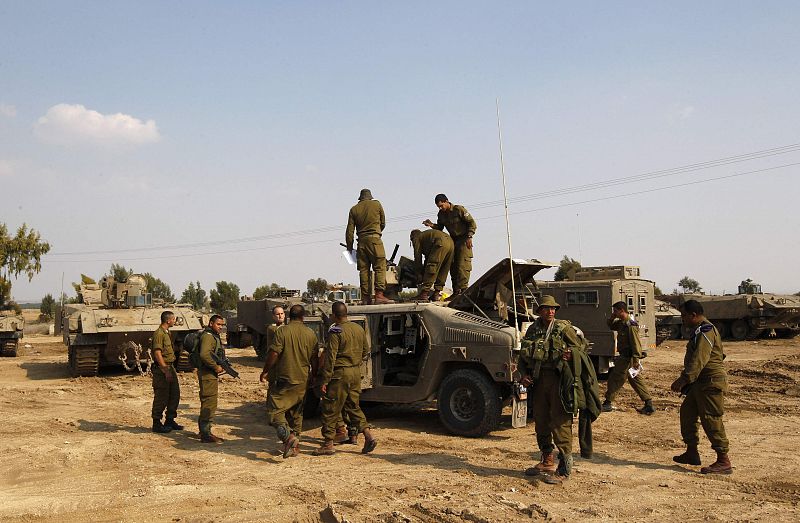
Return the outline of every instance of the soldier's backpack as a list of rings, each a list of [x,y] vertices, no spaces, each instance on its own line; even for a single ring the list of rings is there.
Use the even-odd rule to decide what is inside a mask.
[[[188,333],[183,340],[183,348],[187,353],[189,362],[192,368],[199,368],[201,363],[199,355],[200,351],[200,342],[204,329],[199,329]]]

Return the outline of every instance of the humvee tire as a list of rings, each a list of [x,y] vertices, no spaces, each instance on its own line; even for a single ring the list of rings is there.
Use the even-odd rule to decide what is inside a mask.
[[[481,372],[471,369],[461,369],[448,374],[442,381],[439,388],[438,399],[438,411],[440,420],[447,429],[454,434],[467,437],[477,437],[485,435],[498,427],[502,407],[500,395],[491,380]]]

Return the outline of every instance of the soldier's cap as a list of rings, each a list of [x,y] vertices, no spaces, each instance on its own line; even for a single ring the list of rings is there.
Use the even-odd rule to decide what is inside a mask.
[[[441,193],[435,196],[435,204],[437,204],[441,202],[444,202],[449,201],[449,200],[445,194]]]
[[[549,295],[543,295],[538,305],[537,309],[537,313],[543,307],[552,307],[557,310],[561,307],[555,300],[553,296]]]
[[[359,201],[360,200],[366,200],[373,199],[372,195],[370,190],[365,188],[360,191]]]

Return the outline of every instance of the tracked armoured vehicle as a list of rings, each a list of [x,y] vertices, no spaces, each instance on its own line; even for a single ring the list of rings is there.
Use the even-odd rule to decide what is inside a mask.
[[[679,339],[682,337],[683,327],[680,311],[667,302],[656,299],[655,306],[656,345],[659,345],[669,339]]]
[[[4,311],[0,313],[0,355],[5,356],[13,357],[17,356],[17,352],[19,341],[23,336],[24,318],[20,315],[15,314],[13,311]]]
[[[65,305],[62,320],[62,333],[64,342],[68,349],[68,360],[72,376],[96,376],[101,367],[123,367],[127,370],[137,370],[145,374],[152,363],[152,335],[160,323],[161,313],[168,309],[176,314],[176,324],[170,329],[173,345],[179,355],[177,370],[190,370],[186,353],[181,350],[183,338],[191,331],[199,329],[207,323],[207,318],[187,305],[181,304],[162,305],[153,303],[151,294],[147,293],[146,280],[140,275],[131,275],[126,282],[118,282],[110,277],[103,277],[99,283],[81,283],[80,288],[81,304]]]

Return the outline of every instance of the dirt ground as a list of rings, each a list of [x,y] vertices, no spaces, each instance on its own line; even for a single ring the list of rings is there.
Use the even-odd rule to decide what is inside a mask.
[[[149,377],[115,372],[96,378],[69,378],[66,351],[59,338],[26,335],[18,357],[0,359],[0,455],[0,521],[168,521],[429,522],[498,522],[527,520],[582,521],[800,521],[800,434],[800,339],[726,343],[731,386],[725,417],[735,474],[708,478],[697,473],[698,467],[676,466],[670,458],[682,449],[678,420],[679,398],[667,389],[679,371],[684,343],[671,341],[653,351],[644,363],[658,412],[648,418],[635,412],[639,403],[627,385],[618,401],[622,410],[602,415],[595,425],[595,457],[589,461],[576,456],[574,477],[562,487],[538,484],[520,473],[534,462],[535,439],[532,426],[512,430],[507,412],[501,429],[482,439],[456,438],[444,432],[434,410],[380,407],[367,410],[380,442],[374,454],[363,456],[356,447],[344,446],[332,457],[312,457],[309,452],[320,443],[319,420],[308,420],[299,457],[282,460],[273,431],[264,424],[264,387],[257,382],[260,365],[250,349],[230,350],[229,355],[242,374],[241,382],[226,378],[221,385],[216,432],[228,440],[217,447],[199,443],[196,427],[199,404],[194,374],[180,375],[182,395],[179,420],[187,430],[159,436],[150,432],[151,381]],[[701,440],[704,463],[712,461],[713,453],[705,439]]]

